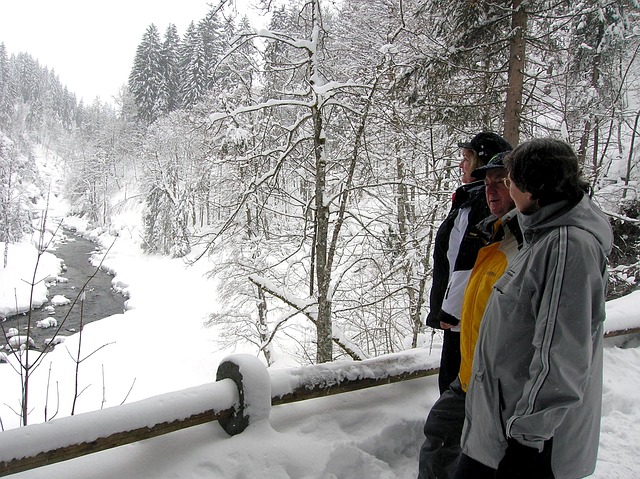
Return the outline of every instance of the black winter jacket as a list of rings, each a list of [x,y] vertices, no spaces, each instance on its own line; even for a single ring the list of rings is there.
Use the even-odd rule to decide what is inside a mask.
[[[479,249],[486,243],[473,235],[468,234],[480,221],[490,215],[485,196],[484,181],[477,181],[460,186],[454,194],[451,209],[439,228],[434,241],[432,288],[430,292],[430,311],[426,320],[427,326],[440,329],[440,320],[456,326],[460,319],[442,310],[443,303],[452,274],[458,271],[470,271],[474,265]],[[454,228],[459,228],[464,220],[464,233],[457,235],[457,244],[451,244],[451,235]],[[448,257],[451,253],[456,257],[452,268]],[[460,307],[462,303],[462,295],[459,299]]]

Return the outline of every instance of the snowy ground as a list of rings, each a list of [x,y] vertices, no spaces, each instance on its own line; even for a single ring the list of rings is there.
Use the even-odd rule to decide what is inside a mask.
[[[418,449],[422,441],[422,426],[428,410],[437,397],[437,378],[431,377],[272,408],[269,421],[262,421],[236,437],[229,437],[216,422],[13,476],[25,478],[102,478],[125,477],[148,478],[338,478],[342,479],[379,478],[413,478],[416,474]],[[161,394],[214,382],[217,366],[223,357],[236,353],[255,353],[244,347],[230,348],[219,345],[217,329],[203,327],[203,320],[217,308],[213,280],[204,278],[210,267],[205,261],[188,268],[183,261],[143,255],[138,248],[137,212],[133,209],[118,217],[110,231],[87,231],[84,222],[70,218],[64,220],[106,247],[113,246],[103,265],[114,274],[113,285],[128,295],[127,312],[87,325],[82,336],[81,363],[76,414],[119,405],[126,398],[128,403]],[[604,410],[599,459],[594,478],[636,479],[640,467],[640,456],[634,450],[640,439],[640,347],[617,348],[610,339],[605,354]],[[30,404],[30,423],[38,423],[57,414],[57,419],[69,415],[74,396],[75,362],[80,337],[76,333],[48,355],[31,377]],[[0,418],[5,429],[17,428],[20,380],[11,363],[0,364]],[[640,292],[608,304],[607,330],[640,325]],[[2,290],[34,275],[28,245],[13,251],[10,267],[0,271]],[[48,257],[37,277],[60,275],[56,258]],[[74,417],[79,429],[92,427],[87,414]],[[293,366],[292,360],[282,353],[277,368]],[[63,217],[64,205],[52,205],[54,212]],[[431,356],[437,360],[439,349],[435,346]]]

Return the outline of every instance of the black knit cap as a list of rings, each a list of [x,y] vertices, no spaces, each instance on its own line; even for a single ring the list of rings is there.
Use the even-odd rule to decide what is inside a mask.
[[[468,142],[464,142],[458,143],[458,147],[470,149],[475,151],[485,165],[490,159],[498,153],[511,150],[512,148],[510,144],[502,137],[492,132],[481,132],[476,135]]]

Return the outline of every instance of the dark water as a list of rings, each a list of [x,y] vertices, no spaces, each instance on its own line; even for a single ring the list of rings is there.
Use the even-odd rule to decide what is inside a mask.
[[[68,305],[56,306],[53,314],[44,308],[52,304],[48,301],[39,309],[32,311],[30,334],[39,350],[43,349],[45,339],[51,339],[56,333],[60,336],[67,336],[79,331],[81,323],[86,324],[124,311],[124,296],[114,291],[111,286],[112,276],[102,270],[99,270],[89,262],[90,256],[98,250],[96,244],[69,231],[65,231],[68,239],[65,243],[59,244],[53,254],[62,259],[66,268],[59,276],[67,278],[68,282],[59,282],[49,287],[49,301],[57,295],[62,295],[72,302]],[[4,329],[16,328],[25,336],[28,324],[28,314],[8,318],[3,324]],[[36,326],[36,322],[50,316],[56,319],[58,326],[44,329]],[[78,297],[83,287],[85,293],[83,302]]]

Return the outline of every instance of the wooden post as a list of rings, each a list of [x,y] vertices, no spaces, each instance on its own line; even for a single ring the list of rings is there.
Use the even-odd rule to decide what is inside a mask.
[[[237,385],[239,398],[233,413],[229,416],[218,419],[219,423],[228,434],[232,436],[241,433],[252,423],[262,420],[268,420],[271,406],[271,380],[267,369],[263,363],[254,356],[246,355],[234,355],[224,359],[218,367],[216,381],[230,379]]]

